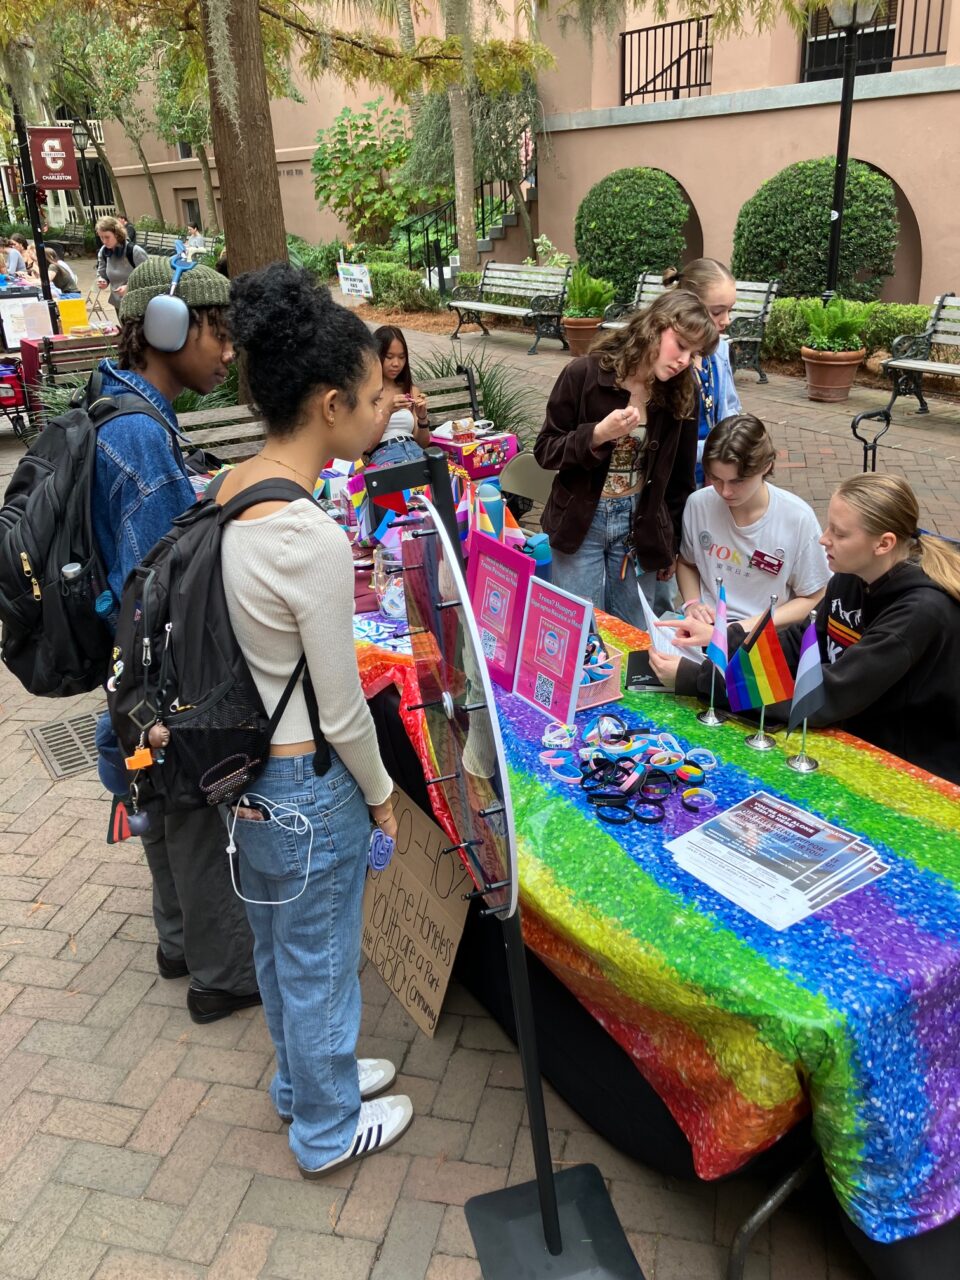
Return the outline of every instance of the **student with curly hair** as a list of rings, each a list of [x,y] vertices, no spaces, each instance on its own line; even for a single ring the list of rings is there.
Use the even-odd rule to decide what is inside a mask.
[[[107,588],[97,603],[98,612],[112,625],[127,575],[196,498],[185,465],[173,402],[184,388],[206,395],[224,380],[235,353],[225,324],[230,283],[206,267],[193,267],[182,276],[176,293],[188,306],[189,326],[185,344],[178,352],[160,351],[149,343],[144,332],[144,314],[151,299],[169,293],[173,272],[168,259],[151,257],[130,275],[122,306],[117,362],[102,361],[96,394],[117,398],[127,411],[99,428],[91,506],[93,529],[107,573]],[[162,978],[191,977],[186,1004],[193,1021],[207,1023],[259,1002],[252,955],[252,940],[243,908],[233,894],[224,849],[224,826],[216,810],[175,813],[153,810],[143,842],[154,885],[154,918],[158,933],[157,966]],[[120,793],[126,789],[126,772],[107,715],[98,724],[97,736],[103,785]]]
[[[391,781],[380,758],[374,724],[361,688],[353,641],[354,575],[345,533],[312,500],[314,482],[329,457],[359,458],[377,434],[377,412],[383,381],[378,347],[361,319],[332,300],[307,272],[280,263],[240,277],[233,285],[230,324],[239,349],[244,352],[253,398],[266,419],[266,440],[260,452],[231,471],[216,498],[222,503],[262,480],[283,478],[304,488],[302,500],[256,504],[225,527],[222,548],[223,578],[231,623],[270,714],[303,653],[317,707],[313,719],[302,683],[295,689],[276,729],[267,767],[230,819],[239,858],[241,886],[254,936],[257,973],[277,1064],[269,1093],[282,1119],[290,1123],[289,1143],[304,1178],[315,1178],[394,1143],[412,1122],[412,1106],[405,1094],[370,1099],[392,1084],[397,1069],[385,1059],[356,1059],[361,1007],[359,977],[362,894],[372,822],[395,837]],[[332,755],[326,772],[315,761],[316,739],[315,722]]]
[[[690,293],[678,291],[662,295],[649,307],[632,315],[623,329],[610,331],[588,354],[566,365],[551,393],[534,453],[541,466],[558,472],[541,522],[553,550],[553,580],[555,584],[638,627],[645,625],[637,590],[638,575],[647,575],[642,584],[651,596],[657,582],[674,576],[684,505],[694,486],[697,440],[697,383],[690,365],[696,356],[711,353],[717,344],[717,329],[703,305]]]
[[[147,261],[147,253],[129,237],[126,225],[113,216],[103,216],[96,221],[95,228],[102,244],[97,257],[97,281],[99,289],[110,288],[109,301],[119,315],[122,301],[132,272]]]

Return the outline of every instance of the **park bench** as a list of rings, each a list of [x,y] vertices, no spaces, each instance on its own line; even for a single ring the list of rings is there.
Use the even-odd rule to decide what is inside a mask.
[[[97,335],[93,336],[55,340],[50,337],[43,337],[39,355],[41,382],[51,386],[57,386],[80,375],[89,375],[103,358],[113,358],[116,353],[116,335]]]
[[[779,281],[751,282],[737,280],[736,285],[736,300],[730,324],[725,335],[730,348],[732,370],[751,368],[757,372],[761,383],[767,383],[767,377],[760,363],[760,353],[765,329],[773,302],[779,289]],[[660,272],[644,272],[638,278],[633,299],[629,304],[614,303],[605,311],[601,329],[623,328],[630,314],[650,304],[665,291]]]
[[[457,374],[446,377],[430,379],[417,379],[417,385],[427,398],[428,426],[432,430],[451,420],[462,417],[484,418],[482,389],[478,386],[473,370],[464,366],[457,366]]]
[[[76,223],[66,223],[65,225],[49,227],[49,235],[44,238],[44,245],[55,249],[59,257],[64,258],[84,253],[86,238],[86,229],[84,225]]]
[[[475,286],[456,286],[446,306],[457,313],[459,323],[450,340],[455,339],[465,323],[477,323],[485,335],[490,334],[483,321],[484,314],[515,317],[536,329],[536,339],[527,354],[534,354],[542,337],[554,337],[561,341],[564,349],[568,349],[560,324],[571,268],[545,267],[487,261],[484,266],[480,283]]]
[[[863,446],[863,471],[876,471],[877,443],[891,426],[893,405],[901,395],[908,394],[916,397],[919,405],[918,415],[930,412],[922,391],[923,376],[927,374],[944,377],[960,377],[960,363],[948,362],[946,348],[960,346],[960,300],[954,292],[946,292],[935,298],[927,326],[921,334],[896,336],[892,344],[890,357],[882,363],[882,370],[893,379],[893,388],[890,400],[884,408],[856,415],[851,422],[852,434]],[[871,420],[883,423],[871,440],[860,434],[860,423]]]

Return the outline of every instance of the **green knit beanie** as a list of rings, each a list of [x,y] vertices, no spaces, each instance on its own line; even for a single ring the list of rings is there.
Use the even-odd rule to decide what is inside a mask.
[[[174,273],[168,258],[152,256],[131,272],[121,304],[120,319],[126,321],[142,317],[151,298],[169,293]],[[199,264],[182,273],[176,292],[190,308],[197,308],[228,305],[230,298],[230,280],[210,268]]]

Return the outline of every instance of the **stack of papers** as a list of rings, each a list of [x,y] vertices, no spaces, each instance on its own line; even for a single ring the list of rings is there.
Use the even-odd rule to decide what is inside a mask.
[[[872,848],[854,835],[767,793],[759,792],[665,845],[679,866],[778,932],[881,877],[889,868]]]

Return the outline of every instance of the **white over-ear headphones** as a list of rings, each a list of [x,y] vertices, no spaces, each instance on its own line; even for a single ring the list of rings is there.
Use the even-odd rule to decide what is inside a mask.
[[[156,350],[167,353],[174,353],[182,350],[186,343],[190,328],[189,307],[176,293],[182,274],[196,266],[197,262],[187,259],[183,242],[177,239],[175,255],[169,259],[173,274],[169,293],[149,299],[144,313],[143,332],[147,343]]]

